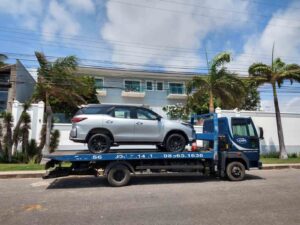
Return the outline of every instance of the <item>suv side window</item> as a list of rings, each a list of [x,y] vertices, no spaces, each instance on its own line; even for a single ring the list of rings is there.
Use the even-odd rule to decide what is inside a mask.
[[[129,119],[131,118],[131,109],[126,107],[115,107],[115,108],[112,113],[112,116],[116,118],[120,118]]]
[[[157,119],[157,115],[148,110],[139,108],[136,110],[137,114],[137,119],[148,120],[155,120]]]

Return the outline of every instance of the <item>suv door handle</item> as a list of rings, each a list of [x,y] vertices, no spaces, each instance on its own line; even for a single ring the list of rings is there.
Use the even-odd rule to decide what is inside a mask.
[[[114,122],[111,120],[108,120],[105,122],[110,124]]]
[[[137,122],[136,125],[142,125],[144,123],[140,122]]]

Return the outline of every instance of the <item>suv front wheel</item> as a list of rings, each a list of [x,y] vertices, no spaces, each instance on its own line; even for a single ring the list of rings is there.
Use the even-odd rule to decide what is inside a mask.
[[[111,145],[111,141],[109,137],[105,134],[95,134],[89,139],[88,144],[88,148],[90,152],[96,154],[100,154],[105,153],[109,151]]]
[[[180,152],[185,150],[186,143],[186,139],[185,138],[182,134],[177,133],[169,135],[166,141],[166,150],[172,152]]]

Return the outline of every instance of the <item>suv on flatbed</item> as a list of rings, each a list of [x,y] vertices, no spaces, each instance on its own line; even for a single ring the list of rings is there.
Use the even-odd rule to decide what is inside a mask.
[[[88,144],[88,149],[93,153],[103,153],[108,152],[111,146],[116,145],[129,144],[156,145],[158,149],[162,151],[179,152],[184,150],[186,145],[195,140],[195,133],[193,128],[190,124],[177,122],[164,119],[159,115],[149,109],[143,107],[124,105],[91,104],[80,109],[75,115],[72,120],[72,129],[70,132],[70,140]]]

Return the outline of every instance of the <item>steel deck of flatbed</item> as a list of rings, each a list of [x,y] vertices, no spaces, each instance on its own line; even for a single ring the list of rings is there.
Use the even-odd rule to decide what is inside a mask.
[[[69,162],[82,161],[102,161],[125,160],[129,160],[152,159],[214,159],[214,151],[204,151],[202,152],[178,152],[174,153],[168,152],[133,152],[127,153],[119,152],[115,153],[95,154],[87,154],[83,153],[75,154],[51,154],[43,157],[53,160]]]

